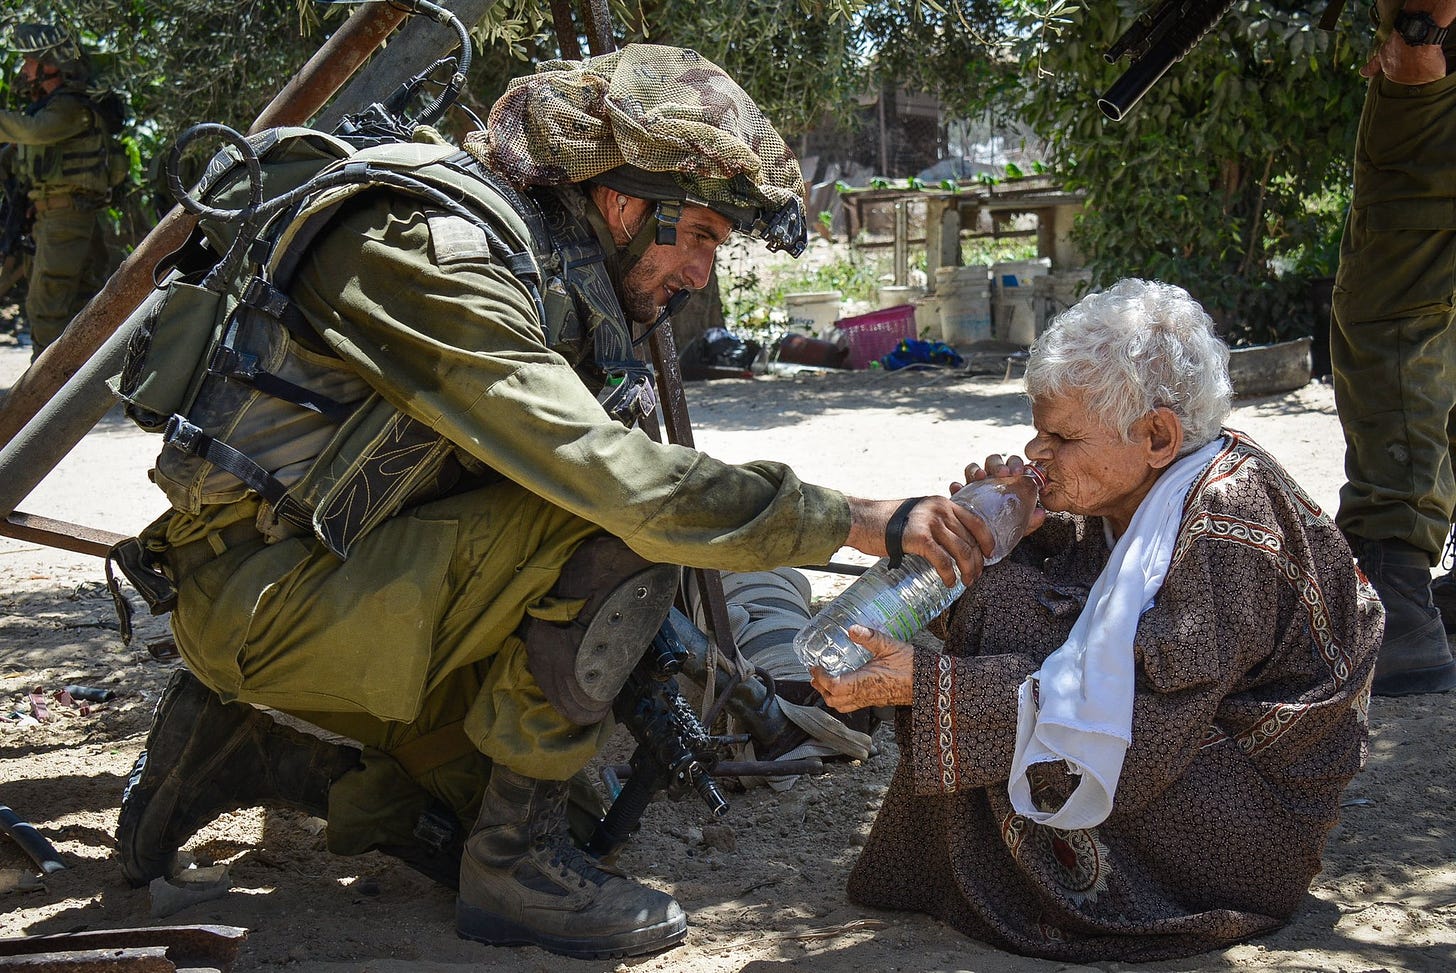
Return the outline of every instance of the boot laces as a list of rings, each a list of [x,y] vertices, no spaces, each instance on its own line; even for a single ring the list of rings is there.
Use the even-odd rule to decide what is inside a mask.
[[[549,853],[546,863],[563,880],[575,879],[578,888],[585,888],[588,882],[600,886],[608,881],[612,875],[599,867],[594,860],[571,841],[565,812],[568,789],[564,785],[553,791],[546,806],[531,821],[533,846],[541,853]]]

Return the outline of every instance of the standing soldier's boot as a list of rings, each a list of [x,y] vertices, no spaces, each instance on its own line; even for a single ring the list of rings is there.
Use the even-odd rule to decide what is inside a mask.
[[[1456,670],[1440,613],[1432,599],[1429,556],[1425,552],[1403,541],[1390,539],[1378,541],[1365,540],[1357,546],[1359,564],[1380,597],[1386,613],[1384,637],[1377,659],[1372,689],[1374,695],[1391,696],[1443,692],[1456,688]]]
[[[328,790],[336,779],[359,764],[359,749],[333,744],[279,723],[254,707],[241,703],[225,704],[187,670],[176,671],[160,698],[144,750],[137,760],[124,792],[117,827],[117,849],[124,875],[136,887],[168,874],[177,849],[200,829],[225,812],[259,805],[283,805],[326,819]]]
[[[462,937],[494,945],[536,945],[555,953],[581,958],[599,958],[645,954],[675,945],[686,936],[686,914],[671,896],[644,886],[606,868],[572,844],[567,832],[564,810],[568,783],[533,780],[497,764],[493,769],[476,825],[465,843],[456,913],[458,932]]]

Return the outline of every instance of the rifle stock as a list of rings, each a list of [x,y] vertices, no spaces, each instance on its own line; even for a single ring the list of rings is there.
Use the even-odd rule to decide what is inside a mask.
[[[1139,15],[1131,27],[1104,52],[1104,59],[1113,64],[1126,54],[1131,64],[1098,101],[1098,107],[1110,120],[1122,120],[1170,67],[1189,53],[1203,35],[1217,23],[1232,4],[1234,0],[1163,0],[1152,12]]]

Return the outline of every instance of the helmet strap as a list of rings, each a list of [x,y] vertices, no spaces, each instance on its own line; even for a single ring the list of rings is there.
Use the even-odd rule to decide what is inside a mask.
[[[663,200],[657,202],[655,211],[656,223],[655,243],[662,246],[675,246],[677,242],[677,225],[680,220],[684,205],[682,200]]]
[[[655,209],[642,223],[625,247],[618,249],[620,272],[623,279],[643,256],[651,245],[660,240],[661,232],[658,213]],[[675,242],[675,225],[671,231]]]

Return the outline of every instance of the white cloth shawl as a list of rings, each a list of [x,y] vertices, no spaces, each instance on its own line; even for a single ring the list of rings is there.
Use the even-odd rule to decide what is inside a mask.
[[[1163,583],[1178,533],[1185,497],[1195,478],[1225,447],[1223,436],[1173,464],[1157,480],[1136,511],[1127,531],[1117,542],[1066,642],[1045,659],[1039,671],[1028,677],[1019,689],[1017,730],[1008,790],[1014,810],[1037,823],[1065,830],[1094,828],[1108,818],[1131,732],[1135,676],[1133,644],[1138,621]],[[1033,802],[1027,772],[1034,763],[1062,761],[1081,778],[1062,807],[1053,813],[1039,810]]]

